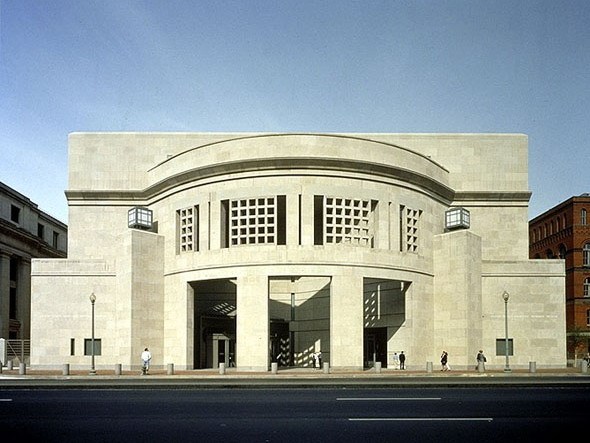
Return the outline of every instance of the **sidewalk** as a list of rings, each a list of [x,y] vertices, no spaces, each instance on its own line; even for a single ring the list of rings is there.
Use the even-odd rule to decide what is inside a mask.
[[[90,374],[90,370],[59,370],[42,370],[26,367],[23,375],[19,366],[9,370],[5,367],[0,374],[0,384],[5,380],[91,380],[117,380],[121,382],[136,380],[182,380],[186,382],[236,380],[251,380],[268,381],[274,383],[280,380],[284,382],[300,380],[340,380],[357,381],[370,380],[384,382],[408,382],[412,380],[423,380],[435,379],[439,382],[472,379],[478,380],[489,379],[505,380],[526,379],[534,380],[553,379],[579,379],[590,383],[590,372],[583,372],[580,368],[536,369],[533,373],[527,369],[515,369],[508,373],[501,369],[487,370],[483,373],[473,370],[432,371],[411,369],[405,370],[383,369],[378,373],[374,368],[360,371],[341,371],[332,369],[294,368],[281,368],[274,372],[270,371],[262,372],[241,371],[235,368],[227,368],[223,371],[211,369],[196,370],[150,369],[149,375],[143,377],[139,370],[119,372],[115,369],[97,369],[95,374]]]

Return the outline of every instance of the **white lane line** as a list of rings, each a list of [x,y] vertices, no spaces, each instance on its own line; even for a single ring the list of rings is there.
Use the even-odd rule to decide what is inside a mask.
[[[402,418],[387,418],[348,418],[349,421],[483,421],[492,422],[494,418],[488,417],[483,417],[479,418],[471,417],[448,417],[434,418],[430,417]]]
[[[8,402],[12,401],[12,399],[4,398],[0,398],[0,402]]]
[[[405,398],[401,397],[387,398],[380,397],[374,398],[361,398],[345,397],[343,398],[336,398],[337,401],[420,401],[425,400],[427,401],[440,400],[443,398],[437,397],[429,397],[431,398],[425,397],[421,398],[413,397],[409,397]]]

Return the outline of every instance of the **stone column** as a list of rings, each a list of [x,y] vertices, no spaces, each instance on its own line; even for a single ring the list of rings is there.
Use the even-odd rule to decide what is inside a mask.
[[[10,295],[10,256],[4,253],[0,252],[0,338],[8,339],[9,333],[9,317]]]
[[[300,226],[301,234],[301,244],[305,246],[314,245],[314,196],[307,194],[302,194],[301,199],[301,228]]]
[[[269,366],[269,355],[268,280],[267,276],[253,275],[239,277],[237,281],[237,289],[236,348],[237,366],[238,370],[251,371],[267,371]]]
[[[30,339],[30,321],[31,299],[31,263],[30,258],[26,258],[22,257],[18,263],[17,290],[17,318],[20,322],[20,328],[19,339]]]
[[[299,204],[300,196],[297,194],[288,194],[286,200],[286,213],[287,227],[286,225],[287,232],[286,241],[287,245],[293,247],[299,244],[300,238],[299,234],[300,230],[300,223]]]
[[[330,297],[330,366],[335,369],[342,369],[363,370],[363,277],[355,275],[336,275],[332,277]]]

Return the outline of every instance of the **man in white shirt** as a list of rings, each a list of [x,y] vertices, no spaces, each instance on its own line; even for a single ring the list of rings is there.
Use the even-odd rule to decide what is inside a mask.
[[[151,353],[147,347],[146,347],[142,353],[141,355],[142,365],[142,375],[146,375],[148,374],[150,362],[152,357]]]

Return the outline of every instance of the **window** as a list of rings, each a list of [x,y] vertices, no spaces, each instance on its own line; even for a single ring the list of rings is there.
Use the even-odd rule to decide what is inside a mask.
[[[70,343],[70,355],[73,356],[75,355],[75,339],[73,338],[71,338]]]
[[[276,202],[274,197],[265,197],[261,198],[253,198],[230,200],[230,212],[229,216],[230,226],[230,245],[235,246],[253,244],[274,244],[276,240]]]
[[[583,285],[583,293],[584,297],[590,297],[590,277],[589,277],[585,279]]]
[[[586,243],[583,248],[583,266],[590,266],[590,243]]]
[[[587,213],[586,209],[581,209],[581,223],[582,225],[586,225],[587,223]]]
[[[11,206],[11,221],[17,223],[17,224],[20,223],[20,211],[21,211],[19,207],[12,205]]]
[[[17,319],[17,288],[11,282],[11,286],[9,290],[9,319]]]
[[[418,233],[418,226],[422,211],[409,208],[405,206],[400,206],[400,251],[405,252],[417,252],[418,248],[418,242],[419,238]]]
[[[58,248],[59,242],[59,233],[57,232],[53,232],[53,240],[52,245],[54,248]]]
[[[181,253],[194,251],[198,251],[198,232],[197,225],[199,206],[195,206],[182,209],[177,211],[177,227],[178,233],[177,237],[178,243],[177,251]]]
[[[325,214],[324,219],[325,235],[324,239],[326,244],[335,243],[351,244],[370,247],[373,247],[373,226],[374,222],[373,217],[376,202],[368,200],[326,197],[324,201],[324,208]]]
[[[586,312],[586,322],[587,326],[589,326],[590,328],[590,310],[589,308]]]
[[[231,247],[247,245],[272,244],[282,245],[286,244],[286,196],[278,196],[236,199],[222,201],[221,209],[222,224],[225,237],[222,237],[222,246]]]
[[[92,352],[92,339],[85,339],[84,342],[84,355],[88,356],[93,355],[98,356],[96,355],[101,355],[101,339],[94,338],[94,355]]]
[[[566,255],[566,249],[565,245],[561,244],[559,246],[559,258],[561,259],[565,259]]]
[[[504,338],[502,339],[496,339],[496,356],[505,356],[506,354],[506,339]],[[511,356],[513,355],[513,339],[509,338],[508,341],[508,355]]]
[[[40,239],[44,240],[44,230],[45,226],[40,223],[38,223],[37,230],[37,235]]]

